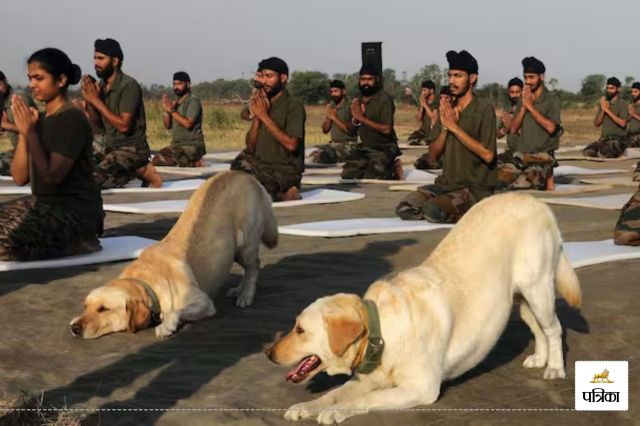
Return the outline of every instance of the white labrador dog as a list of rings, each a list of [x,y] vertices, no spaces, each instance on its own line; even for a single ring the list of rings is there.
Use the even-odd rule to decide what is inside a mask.
[[[259,250],[261,241],[268,247],[274,247],[278,240],[277,223],[271,208],[271,198],[257,180],[245,173],[230,171],[218,175],[206,181],[192,196],[185,211],[163,240],[144,250],[138,259],[125,268],[119,277],[91,291],[85,300],[83,313],[71,321],[70,326],[73,335],[89,339],[120,331],[134,332],[152,325],[153,304],[158,305],[161,322],[154,330],[159,338],[174,334],[182,322],[193,322],[213,316],[216,310],[208,293],[215,293],[228,278],[234,259],[246,270],[241,284],[230,291],[228,295],[237,297],[236,304],[241,307],[250,305],[254,298],[259,267]]]
[[[344,385],[315,400],[294,405],[285,414],[285,419],[298,420],[316,416],[319,424],[339,423],[356,414],[378,409],[398,409],[433,403],[438,398],[442,382],[459,376],[475,366],[486,357],[504,330],[509,319],[515,294],[521,294],[520,314],[535,336],[535,352],[524,360],[525,368],[544,368],[543,378],[548,379],[565,378],[561,337],[562,329],[555,312],[555,287],[571,306],[580,306],[581,291],[578,279],[562,249],[562,239],[554,215],[547,206],[530,195],[507,193],[487,198],[470,209],[423,263],[392,278],[379,280],[370,286],[363,299],[374,301],[379,313],[381,333],[385,343],[380,365],[369,374],[358,374]],[[293,382],[304,382],[323,370],[330,375],[351,374],[360,365],[367,350],[369,327],[368,315],[361,298],[352,294],[338,294],[316,300],[299,315],[292,331],[267,350],[267,356],[278,365],[296,365],[286,378]]]

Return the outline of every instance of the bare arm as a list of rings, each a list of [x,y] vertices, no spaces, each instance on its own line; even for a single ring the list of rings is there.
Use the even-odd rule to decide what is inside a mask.
[[[326,134],[330,132],[332,126],[332,122],[330,118],[326,117],[322,124],[322,130],[324,134]]]
[[[15,124],[11,123],[8,118],[8,114],[2,114],[1,122],[0,126],[5,130],[14,133],[18,133],[18,130]]]
[[[611,107],[606,107],[608,108],[604,109],[604,113],[609,116],[612,121],[618,126],[622,128],[626,128],[627,122],[625,118],[620,117],[614,113],[613,112],[610,108]]]
[[[629,117],[628,122],[629,122],[633,119],[640,121],[640,113],[636,112],[635,107],[634,109],[632,104],[631,107],[629,109]]]
[[[442,154],[444,150],[446,138],[449,131],[443,129],[438,136],[431,144],[429,148],[429,157],[433,159],[433,160],[437,160]]]
[[[251,153],[251,154],[255,153],[257,142],[257,138],[260,122],[256,117],[252,121],[251,127],[249,131],[246,136],[246,146],[247,152]]]
[[[453,110],[450,105],[445,104],[441,109],[441,115],[442,125],[448,129],[458,140],[474,154],[487,164],[492,162],[495,156],[494,152],[488,149],[480,142],[466,133],[458,124],[459,117]],[[493,118],[492,125],[495,126],[495,114],[493,114]],[[495,139],[495,130],[492,135]]]
[[[354,100],[351,106],[352,116],[362,124],[372,129],[377,132],[388,136],[392,134],[393,130],[393,123],[381,123],[374,121],[370,119],[365,116],[358,99],[354,99]]]
[[[547,133],[551,135],[555,133],[557,129],[557,124],[552,120],[543,115],[535,106],[533,103],[528,108],[528,109],[536,123],[542,127]]]
[[[509,127],[509,129],[508,133],[512,134],[516,134],[520,129],[522,125],[526,111],[526,108],[522,105],[514,116]]]

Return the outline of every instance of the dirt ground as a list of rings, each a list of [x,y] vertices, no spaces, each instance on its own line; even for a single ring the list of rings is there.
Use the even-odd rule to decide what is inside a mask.
[[[339,292],[363,293],[375,279],[419,264],[448,231],[440,231],[331,239],[282,236],[278,248],[262,251],[262,268],[254,307],[238,309],[221,294],[213,296],[219,313],[215,318],[187,326],[171,339],[157,339],[151,329],[134,334],[115,334],[91,342],[71,337],[67,323],[81,311],[83,298],[92,289],[117,276],[126,262],[74,268],[0,273],[0,400],[11,401],[23,391],[42,396],[41,406],[97,409],[101,412],[76,413],[84,425],[283,425],[282,415],[289,405],[316,397],[346,379],[321,377],[305,387],[285,383],[286,369],[272,365],[261,352],[279,331],[288,331],[300,311],[318,297]],[[484,362],[460,378],[443,385],[439,401],[421,411],[377,412],[351,418],[345,425],[479,425],[510,424],[620,425],[640,423],[640,382],[637,375],[640,346],[640,319],[638,313],[640,261],[623,261],[577,269],[584,293],[583,309],[579,313],[569,309],[562,299],[557,302],[558,315],[565,331],[567,380],[544,381],[541,371],[525,369],[520,365],[533,348],[532,334],[514,312],[501,339]],[[575,360],[629,360],[630,408],[629,412],[574,412],[573,368]],[[394,206],[406,193],[390,192],[382,184],[345,187],[366,194],[365,200],[326,206],[307,206],[275,210],[280,224],[347,218],[394,216]],[[565,206],[552,206],[566,241],[610,239],[619,212]],[[106,236],[133,235],[161,239],[175,222],[176,215],[131,215],[107,213]],[[105,202],[158,200],[158,196],[106,195]],[[0,418],[0,424],[28,424],[15,411]],[[631,168],[631,161],[612,164],[568,163],[587,167]],[[234,269],[229,285],[239,279],[240,269]],[[610,190],[601,194],[631,192],[628,188]],[[112,409],[152,409],[127,412]],[[172,194],[170,198],[182,198],[186,194]],[[0,196],[0,203],[12,199]]]

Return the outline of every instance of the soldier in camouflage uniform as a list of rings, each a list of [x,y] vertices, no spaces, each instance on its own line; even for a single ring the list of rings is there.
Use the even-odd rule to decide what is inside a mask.
[[[510,126],[516,111],[519,99],[521,99],[524,83],[519,77],[513,77],[508,83],[508,97],[510,105],[508,110],[504,111],[499,120],[497,126],[497,137],[500,139],[506,136],[507,147],[503,153],[498,154],[498,167],[507,162],[511,161],[511,155],[516,149],[517,142],[519,135],[510,132]]]
[[[435,185],[426,185],[411,193],[400,202],[395,211],[402,220],[425,220],[438,223],[455,223],[477,202],[493,193],[496,182],[496,118],[494,109],[488,102],[474,95],[473,90],[478,74],[478,64],[471,54],[464,50],[458,53],[453,51],[447,52],[449,82],[451,92],[456,98],[456,106],[441,101],[440,108],[441,133],[431,146],[432,154],[436,158],[443,154],[443,174],[436,179]]]
[[[498,188],[502,190],[534,189],[539,190],[547,189],[547,181],[552,178],[553,168],[556,164],[554,152],[558,147],[561,132],[560,111],[561,107],[559,98],[547,90],[544,84],[544,75],[546,71],[544,64],[535,57],[525,57],[522,62],[525,82],[520,100],[518,100],[514,116],[510,121],[508,133],[517,137],[511,140],[512,144],[504,155],[500,158],[502,162],[498,169]]]
[[[619,245],[640,246],[640,188],[625,205],[622,209],[621,214],[616,224],[614,235],[614,242]]]
[[[601,98],[598,112],[595,119],[594,123],[597,127],[601,127],[601,136],[599,140],[588,145],[583,151],[583,155],[590,157],[617,158],[623,155],[628,145],[627,134],[627,123],[629,112],[628,106],[625,101],[620,98],[620,89],[621,83],[616,77],[612,77],[607,80],[606,92],[606,96]]]
[[[197,167],[204,166],[202,158],[206,152],[202,130],[202,120],[203,112],[200,100],[191,93],[191,84],[189,75],[185,72],[176,72],[173,77],[173,86],[174,92],[178,98],[173,102],[164,94],[162,103],[163,111],[163,126],[172,132],[172,140],[170,146],[164,147],[152,158],[152,165],[159,166]]]
[[[357,144],[357,129],[352,123],[352,117],[350,107],[350,102],[346,96],[346,88],[343,82],[339,80],[333,80],[330,84],[330,95],[332,99],[332,103],[327,104],[326,111],[326,117],[322,125],[322,130],[325,135],[330,132],[331,140],[328,144],[319,146],[310,156],[316,163],[332,164],[345,162],[349,155],[354,151]]]
[[[421,170],[433,170],[442,168],[442,159],[440,158],[437,159],[432,157],[428,151],[419,157],[414,163],[414,168]],[[438,108],[440,104],[448,103],[451,104],[452,100],[448,85],[445,85],[440,88],[439,97]],[[439,110],[435,119],[438,122],[434,125],[434,129],[437,128],[438,135],[441,131],[441,126],[439,116]]]
[[[629,104],[628,109],[629,116],[627,124],[628,136],[628,147],[633,148],[640,148],[640,82],[633,82],[631,90],[632,102]]]
[[[435,84],[430,80],[424,80],[421,84],[421,90],[419,98],[419,107],[416,119],[421,128],[412,133],[407,140],[409,145],[428,145],[433,142],[440,132],[440,126],[438,118],[438,114],[439,102],[436,93]]]
[[[300,200],[299,189],[304,168],[304,146],[306,113],[301,102],[291,97],[286,89],[289,71],[286,63],[281,58],[271,57],[260,62],[258,69],[261,73],[262,88],[253,94],[250,103],[251,126],[246,138],[246,149],[231,163],[231,169],[243,171],[254,175],[275,201]]]
[[[11,149],[4,152],[0,153],[0,175],[6,176],[10,176],[10,168],[14,153],[15,148],[18,141],[18,133],[13,118],[13,114],[11,110],[11,98],[14,94],[13,89],[8,82],[4,73],[0,70],[0,133],[7,135],[11,143]],[[37,107],[31,97],[25,94],[19,93],[18,95],[31,107]]]
[[[359,126],[358,132],[361,141],[348,158],[340,176],[345,179],[401,179],[402,175],[400,162],[395,160],[401,154],[397,144],[397,139],[394,127],[395,106],[390,96],[383,91],[380,82],[379,72],[372,67],[364,64],[360,71],[359,85],[361,97],[352,101],[351,108],[353,122]]]
[[[89,107],[88,112],[94,126],[104,127],[105,157],[95,167],[94,178],[103,189],[123,186],[135,178],[141,179],[144,186],[157,187],[162,186],[162,179],[149,162],[150,152],[146,137],[146,119],[141,87],[138,82],[121,71],[123,56],[119,43],[112,39],[97,39],[95,43],[95,52],[94,57],[96,73],[101,78],[99,89],[86,75],[82,82],[82,94]]]

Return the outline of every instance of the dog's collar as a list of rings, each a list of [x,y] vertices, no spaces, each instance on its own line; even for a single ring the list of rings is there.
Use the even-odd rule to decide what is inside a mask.
[[[154,290],[144,281],[138,278],[130,277],[126,277],[126,279],[130,280],[141,286],[146,291],[147,295],[151,301],[150,311],[151,319],[151,323],[153,324],[161,322],[160,319],[161,309],[158,297]]]
[[[380,364],[385,344],[381,335],[380,324],[380,320],[376,304],[370,300],[364,299],[362,300],[367,312],[368,324],[366,342],[366,351],[362,360],[356,368],[356,372],[360,374],[369,374],[375,370]]]

